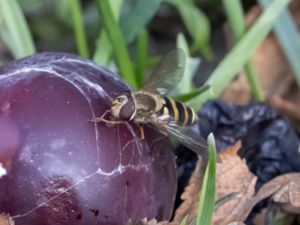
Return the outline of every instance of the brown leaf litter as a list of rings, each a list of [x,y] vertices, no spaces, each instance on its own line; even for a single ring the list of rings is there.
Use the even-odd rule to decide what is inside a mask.
[[[8,214],[2,213],[0,215],[0,225],[14,225],[14,222],[13,221]]]
[[[255,193],[256,176],[251,173],[248,168],[245,161],[236,154],[242,143],[237,142],[234,146],[225,150],[220,153],[221,162],[217,162],[216,195],[216,199],[220,199],[233,193],[239,193],[238,197],[230,199],[215,209],[212,224],[216,225],[235,224],[243,224],[243,223],[255,205],[264,199],[271,196],[274,203],[286,212],[300,214],[300,173],[292,173],[279,176],[270,181],[261,187],[259,191]],[[182,220],[188,215],[188,225],[196,218],[198,207],[198,202],[201,189],[201,182],[203,175],[203,171],[197,169],[193,174],[185,191],[182,195],[183,202],[180,207],[176,210],[174,218],[172,222],[159,222],[155,220],[148,221],[144,219],[141,224],[144,225],[179,225]],[[130,225],[138,225],[133,223]]]

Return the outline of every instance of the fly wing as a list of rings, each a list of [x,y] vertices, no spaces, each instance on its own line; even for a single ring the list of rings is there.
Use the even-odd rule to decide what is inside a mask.
[[[161,61],[155,70],[148,79],[145,83],[145,85],[142,90],[159,95],[165,95],[176,87],[181,80],[184,73],[185,65],[186,58],[183,50],[181,49],[175,49],[166,55]]]
[[[198,127],[192,126],[194,127],[186,126],[182,126],[175,124],[162,124],[158,122],[154,122],[153,124],[160,129],[163,133],[167,133],[169,136],[173,136],[176,140],[200,156],[204,159],[207,159],[208,155],[208,148],[206,140],[201,136],[199,129],[196,128]]]

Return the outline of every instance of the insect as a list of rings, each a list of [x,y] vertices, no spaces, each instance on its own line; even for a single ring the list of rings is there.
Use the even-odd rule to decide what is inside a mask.
[[[144,87],[139,90],[118,96],[113,101],[110,110],[106,111],[100,118],[96,118],[95,122],[104,121],[110,123],[118,123],[122,121],[133,121],[138,124],[151,124],[158,128],[161,132],[161,133],[173,136],[181,143],[199,155],[203,155],[206,154],[207,146],[205,139],[201,137],[200,133],[194,130],[192,127],[196,122],[198,118],[193,109],[178,101],[177,101],[165,96],[171,91],[176,88],[178,84],[181,80],[184,73],[185,63],[185,55],[182,49],[175,49],[166,55],[146,82]],[[106,113],[111,112],[112,115],[121,121],[111,121],[104,119]],[[141,129],[142,139],[144,138],[143,129]]]

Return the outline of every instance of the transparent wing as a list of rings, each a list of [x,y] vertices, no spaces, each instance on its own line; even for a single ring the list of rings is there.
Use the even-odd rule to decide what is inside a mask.
[[[156,122],[152,123],[164,132],[162,133],[166,133],[170,136],[173,136],[179,142],[202,157],[203,159],[207,159],[208,155],[208,148],[206,140],[202,137],[199,131],[196,126],[192,127],[182,126],[180,126],[176,124],[165,124],[155,123]]]
[[[155,70],[151,75],[147,81],[146,79],[145,85],[142,90],[160,95],[165,95],[176,87],[182,78],[184,73],[185,65],[186,58],[183,50],[181,49],[175,49],[166,55],[161,61]]]

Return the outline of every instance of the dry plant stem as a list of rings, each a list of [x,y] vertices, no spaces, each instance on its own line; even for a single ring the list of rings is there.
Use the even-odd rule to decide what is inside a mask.
[[[297,123],[300,123],[300,107],[296,104],[292,102],[285,100],[279,96],[277,95],[276,95],[270,99],[270,102],[272,106],[280,111],[289,117]]]

